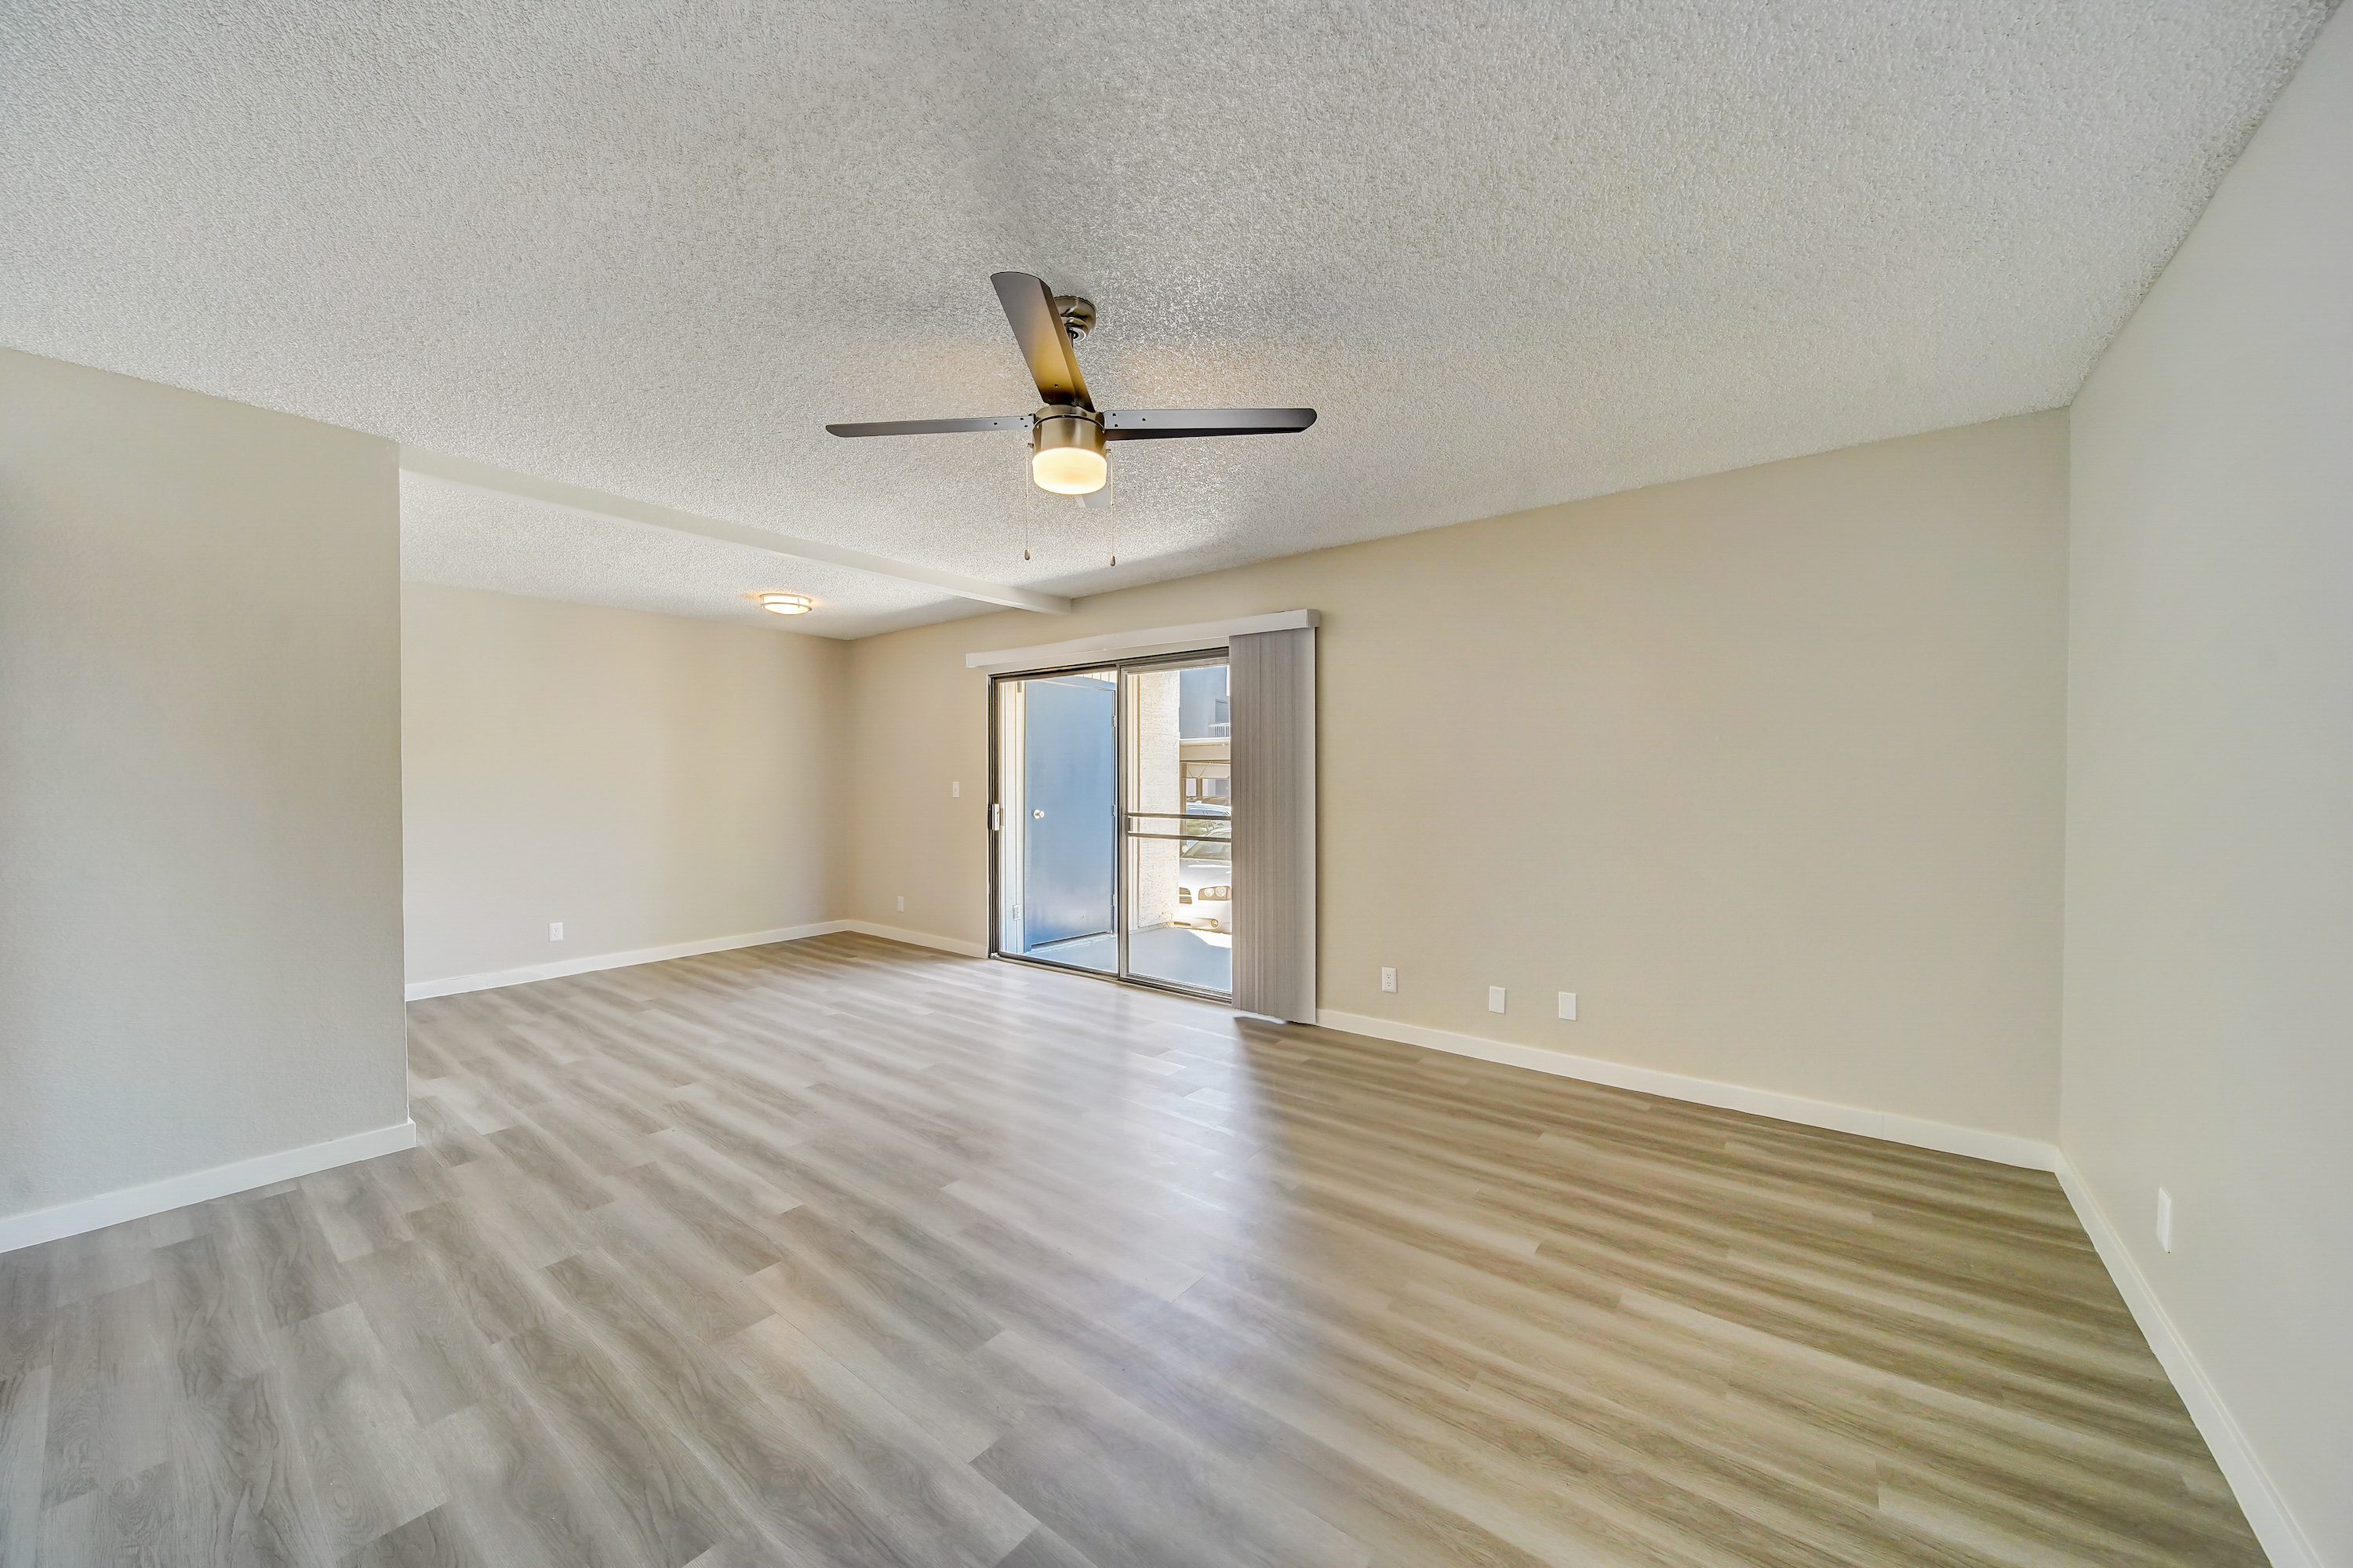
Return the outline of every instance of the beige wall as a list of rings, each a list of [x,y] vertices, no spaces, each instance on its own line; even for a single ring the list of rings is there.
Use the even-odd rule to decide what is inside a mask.
[[[2353,1563],[2353,18],[2340,13],[2327,27],[2212,204],[2082,392],[2073,417],[2072,682],[2063,1141],[2324,1563]],[[2177,1203],[2175,1248],[2156,1245],[2153,1211],[2160,1185]]]
[[[2061,853],[2066,416],[2056,411],[1908,439],[1092,598],[1068,619],[1007,613],[870,639],[851,645],[851,916],[968,940],[986,939],[984,679],[962,667],[965,652],[1302,607],[1321,609],[1322,1006],[2040,1139],[2055,1133]],[[1580,993],[1580,1022],[1555,1018],[1556,990]],[[1512,988],[1508,1014],[1484,1011],[1490,983]],[[1397,995],[1377,989],[1382,965],[1401,970]]]
[[[835,916],[842,848],[837,828],[845,645],[797,633],[410,583],[403,590],[407,973],[413,982],[480,974],[798,926]],[[549,924],[561,921],[565,940],[550,941]]]
[[[396,450],[387,440],[54,361],[0,350],[0,1219],[406,1122],[400,960]]]

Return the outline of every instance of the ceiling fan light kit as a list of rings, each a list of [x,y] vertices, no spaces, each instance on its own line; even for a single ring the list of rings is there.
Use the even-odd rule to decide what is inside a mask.
[[[1090,409],[1063,406],[1040,409],[1032,429],[1031,477],[1039,488],[1057,494],[1083,495],[1100,491],[1107,482],[1109,470],[1101,416]]]
[[[1054,294],[1041,280],[1022,272],[999,272],[991,279],[1043,403],[1034,415],[835,424],[826,429],[838,437],[924,434],[1023,429],[1030,433],[1032,481],[1041,491],[1079,497],[1103,490],[1109,477],[1108,441],[1281,433],[1303,431],[1317,418],[1313,408],[1096,410],[1077,363],[1073,345],[1096,324],[1096,307],[1084,298]]]

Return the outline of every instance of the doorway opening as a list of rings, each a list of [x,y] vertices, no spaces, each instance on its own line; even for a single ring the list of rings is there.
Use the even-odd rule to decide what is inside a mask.
[[[992,681],[993,954],[1217,998],[1232,996],[1234,926],[1229,668],[1223,650],[1073,670],[997,677]]]

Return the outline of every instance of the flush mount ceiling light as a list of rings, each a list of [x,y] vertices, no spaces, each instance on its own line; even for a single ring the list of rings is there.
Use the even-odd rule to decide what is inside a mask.
[[[1015,429],[1030,431],[1032,482],[1052,493],[1078,496],[1100,491],[1108,480],[1107,441],[1296,432],[1309,428],[1317,417],[1313,408],[1096,410],[1076,361],[1074,344],[1095,324],[1096,308],[1085,298],[1055,295],[1042,281],[1027,273],[999,272],[991,279],[1044,405],[1033,414],[960,419],[913,420],[828,425],[832,435],[856,437]]]
[[[756,592],[749,596],[763,608],[773,613],[788,616],[808,613],[814,609],[814,600],[807,595],[776,590]]]

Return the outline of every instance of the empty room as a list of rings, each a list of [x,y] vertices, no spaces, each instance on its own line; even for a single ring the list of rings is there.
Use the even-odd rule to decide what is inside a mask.
[[[18,1],[0,17],[0,1568],[2353,1568],[2353,23],[2327,0],[1800,0],[1101,6]]]

